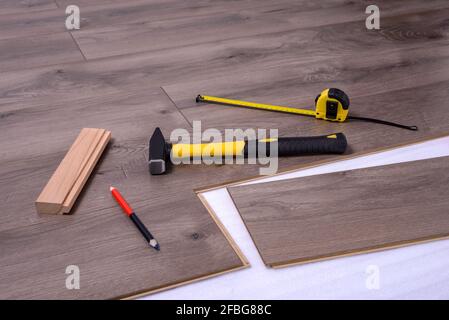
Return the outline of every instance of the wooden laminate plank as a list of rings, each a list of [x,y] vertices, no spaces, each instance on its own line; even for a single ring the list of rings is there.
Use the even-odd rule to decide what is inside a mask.
[[[5,214],[1,216],[0,225],[1,230],[17,227],[26,224],[50,220],[51,218],[37,215],[33,207],[34,201],[65,155],[82,127],[100,127],[112,132],[113,138],[106,152],[111,162],[102,165],[104,169],[118,179],[126,176],[133,166],[128,167],[128,163],[133,164],[133,156],[137,156],[141,164],[146,166],[145,159],[149,136],[157,125],[161,126],[166,134],[176,128],[185,128],[189,126],[160,89],[147,88],[146,90],[125,91],[113,94],[98,92],[96,98],[83,99],[83,91],[78,91],[80,98],[71,100],[46,100],[46,107],[40,106],[19,112],[13,116],[2,118],[2,132],[10,138],[1,141],[1,183],[5,192],[1,200]]]
[[[275,3],[271,0],[240,0],[236,1],[222,0],[191,0],[187,5],[186,1],[178,0],[134,0],[129,2],[131,6],[135,3],[145,4],[154,6],[154,9],[176,9],[189,8],[189,11],[194,14],[196,11],[200,11],[202,9],[212,10],[212,8],[223,9],[222,5],[226,5],[226,8],[230,8],[263,5]],[[107,8],[113,5],[123,5],[123,0],[77,0],[76,4],[83,8],[89,9],[92,7],[102,6]],[[319,4],[305,0],[297,0],[296,3],[301,3],[306,11],[306,9],[321,7],[329,7],[341,5],[344,1],[340,0],[324,0]],[[56,0],[56,2],[60,7],[64,7],[68,5],[73,4],[73,0]],[[290,1],[292,0],[278,0],[277,2],[283,2]]]
[[[3,273],[0,277],[0,297],[4,299],[21,298],[57,298],[68,299],[117,298],[177,285],[243,267],[245,263],[229,242],[228,238],[196,197],[185,175],[157,177],[150,176],[147,162],[148,140],[153,128],[161,124],[166,134],[175,128],[189,128],[187,124],[160,88],[139,91],[126,91],[114,94],[98,92],[96,99],[80,97],[70,101],[47,101],[48,106],[31,108],[13,117],[3,118],[2,128],[11,139],[3,139],[0,144],[2,148],[0,191],[4,192],[0,200],[2,215],[0,219],[0,241],[1,245],[0,264]],[[112,131],[113,139],[80,195],[70,215],[55,216],[38,215],[33,207],[33,202],[81,128],[94,124]],[[118,187],[161,244],[161,252],[150,249],[110,194],[109,185]],[[65,268],[72,264],[80,266],[81,290],[66,290],[65,285]],[[29,290],[36,287],[40,290]]]
[[[65,8],[57,8],[35,12],[20,11],[20,12],[13,14],[0,15],[0,40],[43,35],[66,32],[65,21],[66,17]]]
[[[75,202],[77,198],[81,192],[83,187],[89,178],[96,164],[100,158],[102,154],[106,148],[111,138],[111,131],[104,131],[99,142],[91,156],[86,162],[83,169],[78,178],[75,182],[73,186],[65,200],[63,204],[63,213],[69,213]]]
[[[343,131],[349,136],[350,146],[349,152],[364,152],[388,145],[394,145],[396,138],[408,142],[422,139],[421,131],[417,133],[362,123],[337,124],[293,116],[216,106],[196,105],[192,99],[200,90],[214,88],[213,94],[226,94],[248,99],[259,97],[265,101],[289,104],[295,100],[301,106],[311,102],[311,91],[313,96],[324,87],[342,79],[349,84],[353,83],[358,93],[350,91],[354,112],[364,105],[369,114],[383,116],[382,111],[386,106],[402,104],[418,106],[417,101],[425,106],[442,107],[447,99],[447,83],[440,79],[447,79],[447,51],[444,45],[445,38],[433,40],[427,37],[412,37],[393,43],[399,48],[371,55],[371,59],[353,57],[347,52],[336,61],[308,63],[314,57],[297,55],[304,49],[303,45],[294,46],[295,38],[288,35],[266,47],[264,54],[258,56],[244,53],[263,49],[266,38],[255,39],[246,49],[242,49],[243,42],[234,47],[227,42],[220,43],[205,55],[217,70],[225,70],[229,60],[225,57],[231,53],[242,52],[235,61],[229,75],[219,77],[211,76],[200,82],[190,79],[196,77],[203,78],[208,69],[200,67],[204,56],[195,57],[195,48],[172,52],[169,56],[165,50],[154,56],[132,56],[125,60],[111,60],[88,63],[84,66],[76,64],[29,71],[9,73],[2,80],[2,125],[7,136],[18,137],[3,145],[2,161],[15,164],[10,171],[20,174],[20,164],[27,169],[28,163],[24,159],[57,152],[66,146],[74,131],[67,130],[67,122],[43,122],[49,113],[61,117],[54,113],[69,104],[73,113],[82,116],[91,127],[103,123],[101,110],[106,113],[108,103],[142,103],[153,98],[141,94],[146,90],[132,89],[176,77],[192,81],[179,85],[167,87],[167,91],[177,104],[190,119],[203,120],[203,127],[231,128],[264,127],[278,127],[281,135],[301,135],[324,134],[336,131]],[[257,166],[224,166],[219,169],[207,166],[200,169],[188,167],[177,168],[177,175],[183,175],[192,189],[211,184],[210,175],[216,177],[215,183],[252,176],[258,173]],[[302,164],[330,156],[302,157],[280,159],[280,168]],[[48,125],[60,132],[58,142],[42,146],[38,150],[32,147],[49,137]],[[439,29],[444,36],[443,15],[434,15],[435,28],[426,29],[424,24],[415,33],[427,30],[427,34],[434,34]],[[420,128],[427,134],[436,134],[444,129],[433,124],[430,117]],[[276,60],[280,57],[294,59],[294,54],[299,61],[282,66]],[[437,120],[444,124],[445,112],[436,115]],[[385,45],[389,43],[376,33],[375,39]],[[141,123],[149,137],[153,128]],[[353,38],[346,32],[347,42],[356,42],[359,37]],[[413,15],[405,20],[423,21]],[[333,31],[329,28],[322,36],[331,36]],[[408,120],[396,114],[392,120]],[[268,70],[260,70],[256,65],[269,66]],[[398,33],[406,34],[409,30],[403,27]],[[175,64],[182,56],[186,58],[183,63]],[[166,60],[161,63],[150,60],[160,60],[165,56]],[[45,125],[33,125],[37,119]],[[89,110],[99,110],[90,116]],[[282,49],[282,42],[287,42],[286,48]],[[203,89],[197,84],[208,84]],[[254,59],[256,63],[245,68]],[[238,75],[236,70],[242,72],[243,76]],[[214,91],[218,88],[229,91]],[[388,89],[399,89],[388,93]],[[385,31],[384,36],[392,35]],[[223,44],[226,49],[222,54]],[[183,94],[177,95],[177,90]]]
[[[285,88],[279,95],[288,99],[280,102],[294,105],[310,104],[312,96],[322,90],[324,83],[319,83],[320,79],[329,83],[340,80],[337,76],[351,78],[344,70],[351,67],[352,53],[356,50],[360,69],[355,76],[359,77],[368,76],[371,66],[375,66],[377,60],[383,61],[385,56],[390,58],[389,65],[384,63],[385,68],[391,67],[395,72],[416,73],[413,69],[419,67],[414,60],[407,59],[410,50],[422,46],[420,57],[431,54],[430,46],[442,46],[447,39],[446,10],[430,12],[423,17],[417,13],[383,20],[383,32],[368,32],[363,25],[357,22],[307,30],[296,30],[285,33],[275,33],[164,50],[113,58],[103,59],[85,63],[74,63],[6,73],[0,80],[0,109],[7,115],[15,108],[19,106],[23,108],[43,104],[50,95],[55,99],[72,99],[78,94],[74,87],[82,90],[84,96],[95,96],[98,90],[112,92],[155,84],[160,85],[169,85],[176,84],[177,88],[167,87],[169,94],[175,98],[178,105],[183,108],[185,104],[179,100],[186,98],[191,105],[193,96],[200,88],[196,81],[215,83],[222,91],[214,90],[215,94],[233,94],[232,90],[225,91],[225,85],[230,85],[220,79],[227,75],[228,83],[234,83],[245,88],[253,83],[265,83],[266,88],[252,97],[243,95],[242,97],[276,102],[276,91]],[[286,81],[295,77],[300,79],[290,82],[294,87],[283,85],[270,85],[270,79],[276,80],[280,76]],[[440,77],[446,65],[444,61],[438,62],[440,66],[435,74],[435,78]],[[335,41],[328,41],[335,37],[339,39],[338,51],[334,49]],[[185,89],[184,97],[178,97],[177,91]],[[189,89],[189,83],[194,84]]]
[[[373,94],[446,79],[448,74],[446,58],[447,47],[449,43],[449,26],[446,18],[449,13],[448,9],[401,15],[383,19],[383,28],[379,31],[370,31],[358,22],[353,22],[315,28],[310,30],[297,30],[293,33],[278,33],[256,37],[251,37],[247,46],[226,44],[225,50],[228,60],[238,60],[239,64],[234,65],[230,73],[214,65],[208,75],[197,76],[189,82],[185,81],[163,87],[180,109],[199,108],[192,97],[199,93],[234,97],[240,99],[250,99],[267,103],[280,104],[302,107],[313,104],[313,99],[322,89],[331,84],[335,86],[343,86],[360,94]],[[273,47],[269,47],[266,43],[273,43]],[[429,59],[432,54],[436,59]]]
[[[25,12],[33,12],[49,10],[57,8],[57,6],[54,0],[2,0],[0,3],[0,15],[4,15],[15,14]]]
[[[97,200],[97,210],[93,212],[85,211],[85,199],[79,206],[80,212],[74,215],[57,216],[60,220],[49,223],[28,226],[0,232],[2,251],[0,258],[3,273],[1,277],[1,299],[23,298],[28,299],[46,298],[69,299],[107,299],[127,296],[157,289],[239,268],[244,265],[198,199],[189,195],[186,199],[169,192],[164,198],[154,201],[142,187],[142,181],[134,180],[133,185],[120,183],[119,187],[133,205],[139,216],[157,238],[162,247],[160,252],[151,249],[104,188],[96,196],[102,198],[101,206]],[[81,290],[66,290],[65,285],[65,270],[68,265],[76,265],[80,267],[81,277]],[[96,175],[92,184],[105,184],[109,181],[97,181]],[[29,290],[36,287],[40,290]],[[135,183],[141,187],[135,188]]]
[[[348,148],[344,155],[339,156],[331,155],[323,155],[300,157],[284,157],[278,159],[278,173],[290,171],[343,159],[348,159],[370,153],[380,152],[384,150],[437,138],[448,134],[445,124],[445,116],[441,114],[426,114],[422,121],[425,125],[420,127],[420,133],[387,127],[372,126],[372,124],[361,122],[356,122],[341,129],[341,124],[330,123],[319,120],[310,122],[300,121],[294,123],[288,116],[275,113],[271,117],[267,118],[262,115],[255,117],[249,114],[255,110],[243,110],[236,119],[233,110],[226,109],[227,112],[214,112],[218,120],[202,121],[203,128],[217,128],[223,130],[227,127],[238,128],[279,128],[279,136],[301,136],[325,134],[338,131],[344,132],[348,140]],[[361,103],[369,98],[373,110],[389,105],[397,106],[407,101],[411,105],[416,102],[415,98],[420,99],[426,108],[433,106],[443,106],[449,94],[449,81],[443,81],[428,85],[393,91],[385,93],[353,99],[354,103]],[[225,186],[233,185],[239,182],[261,178],[257,166],[246,166],[240,177],[236,176],[230,167],[227,176],[223,176],[213,182],[208,182],[195,190],[199,192]]]
[[[100,26],[125,24],[131,22],[135,24],[144,21],[152,21],[169,18],[174,15],[185,14],[195,14],[195,10],[186,10],[186,7],[195,8],[195,4],[190,2],[180,1],[162,1],[135,0],[131,1],[70,1],[59,4],[59,8],[32,13],[26,12],[2,16],[0,20],[0,39],[14,38],[35,35],[48,34],[67,31],[65,25],[65,20],[67,16],[65,12],[67,6],[72,5],[76,5],[80,8],[81,28],[89,28],[93,25]],[[207,11],[211,6],[206,6]]]
[[[57,33],[48,35],[41,35],[37,37],[17,38],[4,40],[0,40],[0,71],[2,72],[55,64],[80,61],[84,61],[81,53],[71,37],[69,33]]]
[[[0,15],[0,39],[4,39],[20,37],[55,33],[67,31],[65,25],[65,20],[67,16],[65,12],[67,6],[76,5],[80,8],[81,30],[110,26],[131,25],[137,28],[141,28],[141,24],[149,21],[154,22],[175,19],[222,13],[231,10],[273,5],[273,1],[267,0],[262,1],[252,0],[237,1],[215,0],[194,0],[188,1],[172,0],[168,1],[154,0],[108,1],[72,1],[59,1],[59,8],[34,12],[23,11],[12,15]],[[341,5],[342,0],[337,1],[331,0],[322,1],[319,5],[314,4],[307,0],[302,0],[304,11],[309,7],[324,7]],[[281,0],[280,2],[288,3],[292,0]],[[73,33],[80,32],[74,29]]]
[[[74,33],[74,37],[87,59],[92,59],[111,56],[176,47],[267,33],[286,31],[301,28],[307,28],[356,21],[364,26],[366,17],[365,11],[368,1],[337,2],[338,6],[332,7],[319,7],[308,10],[301,0],[299,3],[288,1],[289,2],[274,3],[269,6],[254,6],[250,8],[237,8],[219,13],[192,17],[190,16],[161,21],[153,21],[149,20],[141,23],[137,26],[132,22],[126,25],[111,24],[104,26],[91,26]],[[439,0],[425,4],[421,1],[409,1],[406,7],[401,2],[393,1],[381,1],[383,17],[389,17],[403,13],[418,12],[431,8],[435,9],[448,7],[448,2]]]
[[[58,163],[58,155],[39,151],[36,156],[21,157],[19,153],[9,155],[12,161],[2,161],[2,186],[6,186],[1,193],[2,212],[15,212],[14,217],[2,215],[0,238],[5,253],[0,264],[5,271],[1,283],[8,285],[13,281],[15,289],[6,298],[23,297],[51,297],[57,294],[62,298],[101,298],[122,296],[121,287],[129,289],[128,294],[140,292],[150,288],[148,274],[154,266],[140,256],[147,248],[137,248],[143,241],[131,226],[125,234],[120,233],[125,226],[118,223],[128,223],[104,188],[112,183],[120,188],[162,243],[172,236],[173,228],[168,230],[164,223],[159,227],[157,218],[166,217],[172,222],[175,218],[192,220],[190,213],[205,213],[191,190],[196,186],[210,182],[212,176],[219,181],[254,173],[255,166],[185,166],[175,168],[171,174],[154,178],[149,176],[146,158],[148,137],[155,121],[162,125],[167,136],[170,131],[170,125],[183,126],[181,118],[169,108],[157,94],[147,92],[137,92],[113,96],[105,95],[97,100],[77,101],[68,104],[82,122],[101,123],[103,127],[111,128],[116,138],[94,174],[72,216],[64,217],[62,222],[35,215],[31,203],[27,203],[31,193],[36,192],[51,172],[52,163]],[[68,262],[82,266],[80,270],[88,270],[84,280],[89,285],[95,283],[95,290],[76,292],[53,287],[64,283],[65,275],[63,271]],[[30,141],[30,146],[46,137],[55,136],[54,132],[72,132],[76,124],[67,121],[53,128],[52,133],[41,129],[43,119],[28,109],[29,115],[23,118],[22,128],[30,127],[34,120],[37,131],[35,141]],[[185,226],[179,241],[201,237],[210,238],[208,227],[195,224],[196,228]],[[32,261],[43,255],[47,257],[48,270],[36,273]],[[42,114],[55,116],[45,121],[51,123],[63,116],[64,110],[55,105],[50,111],[42,110]],[[133,271],[129,277],[115,276],[118,271],[127,266]],[[50,150],[55,150],[66,143],[55,137]],[[181,268],[189,268],[189,262],[179,260],[170,258]],[[78,246],[73,240],[79,233],[80,228],[84,229],[83,238]],[[46,288],[37,292],[26,290],[30,285]],[[140,271],[146,272],[146,280],[142,282]],[[170,250],[177,250],[177,244],[170,243]],[[27,248],[17,253],[17,246]],[[130,262],[137,259],[137,265],[130,266]],[[18,136],[16,142],[24,141],[23,137]],[[89,255],[81,253],[92,249]],[[21,133],[15,123],[15,131]],[[109,277],[104,274],[104,269],[109,273]],[[111,283],[112,274],[116,280]],[[71,239],[64,244],[64,239]],[[61,240],[51,242],[55,238]]]
[[[448,182],[449,157],[441,158],[326,174],[287,180],[234,187],[228,189],[265,263],[270,266],[280,266],[285,264],[302,262],[381,249],[449,236],[449,217],[447,213],[449,195]]]
[[[68,196],[84,169],[101,139],[104,133],[104,129],[83,128],[63,159],[43,189],[36,201],[36,208],[39,213],[47,213],[56,214],[60,212]]]
[[[0,142],[0,203],[3,214],[0,218],[1,267],[4,271],[0,283],[5,298],[25,297],[98,298],[118,297],[171,285],[171,275],[178,274],[178,283],[241,267],[243,263],[195,196],[192,190],[213,182],[218,183],[258,174],[257,166],[246,165],[206,166],[178,166],[168,176],[149,177],[147,164],[148,138],[155,127],[160,126],[167,137],[174,128],[190,127],[159,86],[163,86],[189,120],[200,119],[205,127],[266,127],[279,126],[281,135],[309,135],[315,132],[335,130],[339,125],[276,115],[204,105],[200,108],[191,102],[199,89],[223,89],[222,94],[238,93],[242,98],[277,98],[279,102],[305,104],[326,85],[349,85],[354,109],[384,115],[384,107],[390,103],[394,109],[406,102],[413,104],[418,100],[426,106],[439,106],[447,100],[448,60],[447,51],[447,1],[411,2],[405,7],[401,1],[389,2],[392,17],[383,16],[381,32],[366,32],[363,19],[345,22],[345,13],[331,21],[306,19],[304,25],[293,19],[292,30],[280,29],[275,25],[257,29],[255,23],[247,35],[201,43],[191,34],[185,35],[179,28],[218,16],[206,1],[192,20],[187,19],[189,7],[177,12],[160,8],[164,14],[150,23],[172,26],[177,45],[164,50],[166,43],[158,44],[148,52],[79,63],[75,62],[3,73],[0,79],[0,125],[6,138]],[[64,155],[64,151],[83,126],[101,127],[112,130],[114,138],[84,190],[71,216],[63,216],[57,221],[36,214],[32,202]],[[121,190],[167,251],[169,256],[154,258],[154,253],[143,247],[141,238],[111,198],[107,189],[112,183]],[[114,23],[119,28],[136,28],[131,34],[139,34],[141,20],[132,27],[130,17],[143,18],[130,3],[129,15],[117,8],[108,12],[100,23]],[[88,287],[78,292],[65,290],[65,268],[69,263],[81,265],[81,278]],[[368,126],[345,126],[361,151],[373,147]],[[422,121],[425,130],[439,132],[444,114],[431,113]],[[321,157],[281,159],[280,167],[309,162]],[[297,12],[314,11],[324,2],[303,1],[304,7],[296,6]],[[393,134],[388,130],[377,137],[390,145],[398,134],[412,134],[400,130]],[[289,7],[278,14],[266,12],[272,19],[266,21],[272,24],[288,16]],[[47,33],[56,20],[49,15],[42,29],[35,32]],[[181,258],[176,252],[190,249],[189,254]],[[402,120],[417,119],[415,115],[401,116]],[[412,135],[403,140],[408,142],[420,136]],[[276,2],[267,11],[284,4]],[[208,261],[196,269],[197,261]],[[123,275],[123,269],[131,269],[131,274]],[[128,46],[125,42],[117,41],[119,47]],[[90,18],[92,30],[97,20]],[[198,83],[209,83],[208,87],[199,87]],[[174,27],[174,20],[185,23]],[[88,10],[101,12],[100,6]],[[362,147],[363,138],[367,141],[367,148]],[[38,287],[38,292],[28,290]]]
[[[350,29],[348,25],[338,25],[335,31],[330,28],[320,28],[317,44],[310,49],[305,49],[307,62],[299,57],[296,61],[268,69],[254,67],[253,71],[233,69],[231,73],[210,74],[199,80],[164,86],[165,90],[189,121],[201,120],[204,127],[223,129],[228,128],[277,128],[281,136],[320,135],[338,131],[344,132],[348,138],[349,144],[348,154],[365,152],[422,140],[449,132],[444,110],[449,93],[447,88],[449,76],[447,49],[447,11],[443,10],[416,14],[409,14],[384,20],[386,28],[381,33]],[[415,132],[375,124],[352,121],[338,124],[297,116],[231,107],[195,103],[194,97],[199,93],[273,104],[312,108],[314,96],[327,87],[337,87],[346,91],[351,99],[350,114],[378,118],[418,126],[420,130]],[[319,48],[332,49],[328,40],[341,34],[342,39],[334,59],[321,60],[315,56]],[[325,159],[331,156],[280,159],[280,167],[289,164],[300,165],[311,161]],[[250,61],[255,52],[247,51],[247,56],[242,54],[242,60]],[[340,54],[346,50],[352,51],[358,48],[357,54]],[[332,55],[326,49],[323,54]],[[428,43],[423,48],[419,43]],[[370,42],[379,47],[373,48]]]

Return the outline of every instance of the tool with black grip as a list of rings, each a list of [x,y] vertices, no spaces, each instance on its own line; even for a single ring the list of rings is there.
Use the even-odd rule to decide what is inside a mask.
[[[354,116],[349,116],[349,107],[350,103],[348,95],[342,90],[335,88],[330,88],[322,91],[315,99],[315,110],[294,108],[282,106],[264,104],[244,101],[217,97],[212,96],[200,95],[196,96],[196,102],[200,102],[213,103],[227,105],[250,108],[285,113],[308,116],[330,121],[343,122],[347,120],[359,120],[377,123],[415,131],[418,130],[417,126],[410,126],[387,121],[373,118]]]
[[[272,139],[273,138],[251,141],[246,140],[215,143],[189,144],[173,144],[166,141],[160,129],[156,128],[150,140],[149,151],[149,166],[151,175],[156,175],[165,173],[173,159],[192,158],[203,158],[206,156],[212,156],[219,155],[224,156],[243,157],[247,158],[253,154],[258,154],[257,150],[262,147],[266,152],[269,157],[270,143],[277,143],[278,151],[278,156],[291,156],[329,154],[341,154],[345,152],[347,145],[347,140],[343,133],[337,133],[324,136],[302,137],[287,137]],[[255,146],[253,151],[251,146]]]

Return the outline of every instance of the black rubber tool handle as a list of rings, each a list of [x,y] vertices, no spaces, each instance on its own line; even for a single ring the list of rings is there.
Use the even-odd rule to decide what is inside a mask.
[[[347,147],[347,141],[345,135],[342,133],[337,133],[324,136],[302,137],[285,137],[277,139],[278,147],[278,157],[291,156],[309,155],[330,154],[340,154],[344,153]],[[257,141],[257,148],[261,147],[261,143],[266,144],[265,147],[266,153],[269,157],[270,145],[269,147],[270,142]],[[244,151],[247,156],[250,147],[251,143],[247,143]]]

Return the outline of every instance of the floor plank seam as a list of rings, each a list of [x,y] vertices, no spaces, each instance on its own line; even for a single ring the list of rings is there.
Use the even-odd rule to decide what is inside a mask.
[[[365,17],[359,18],[353,20],[336,22],[334,23],[328,23],[318,26],[315,25],[298,27],[298,26],[287,28],[283,30],[271,31],[255,34],[241,35],[228,38],[226,36],[218,41],[223,42],[248,38],[252,38],[261,36],[265,35],[269,35],[291,33],[295,32],[295,31],[312,30],[323,27],[326,27],[342,25],[359,22],[361,23],[365,21]],[[99,56],[87,59],[89,61],[94,61],[109,58],[116,58],[123,57],[134,54],[141,54],[152,53],[167,50],[179,49],[185,47],[189,47],[193,44],[189,44],[187,45],[171,46],[154,50],[152,49],[143,49],[129,52],[125,53],[121,53],[113,54],[105,56]],[[401,12],[389,15],[385,18],[391,19],[399,17],[422,13],[421,12],[421,9],[415,9],[408,12]],[[449,6],[444,6],[437,9],[429,9],[423,12],[427,13],[440,11],[449,8]],[[209,43],[214,43],[218,40],[206,40],[194,44],[195,46],[200,45],[205,45]],[[177,20],[175,19],[169,19],[167,20],[160,20],[162,21]],[[120,26],[122,27],[127,25],[125,24]],[[99,29],[104,28],[100,26]],[[202,15],[197,16],[201,17]]]
[[[80,52],[85,62],[89,61],[88,60],[85,55],[81,49],[81,48],[76,40],[73,35],[72,32],[69,31],[70,36],[78,49]]]
[[[177,110],[186,121],[189,125],[191,127],[193,127],[192,123],[191,123],[181,110],[177,105],[171,98],[168,94],[163,87],[160,87],[160,88],[164,93],[170,101],[175,107]]]

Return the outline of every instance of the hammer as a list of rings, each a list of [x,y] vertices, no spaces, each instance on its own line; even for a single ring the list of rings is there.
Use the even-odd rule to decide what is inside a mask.
[[[347,145],[347,141],[344,133],[338,133],[322,136],[298,137],[284,137],[273,139],[264,139],[252,141],[245,140],[215,143],[189,144],[173,144],[166,141],[160,129],[156,128],[150,139],[149,152],[149,167],[151,175],[157,175],[165,173],[172,159],[193,158],[199,158],[216,154],[220,154],[223,156],[243,157],[247,158],[249,155],[250,145],[256,146],[256,150],[264,147],[269,152],[271,142],[277,142],[278,146],[278,156],[290,156],[328,154],[341,154],[345,152]]]

